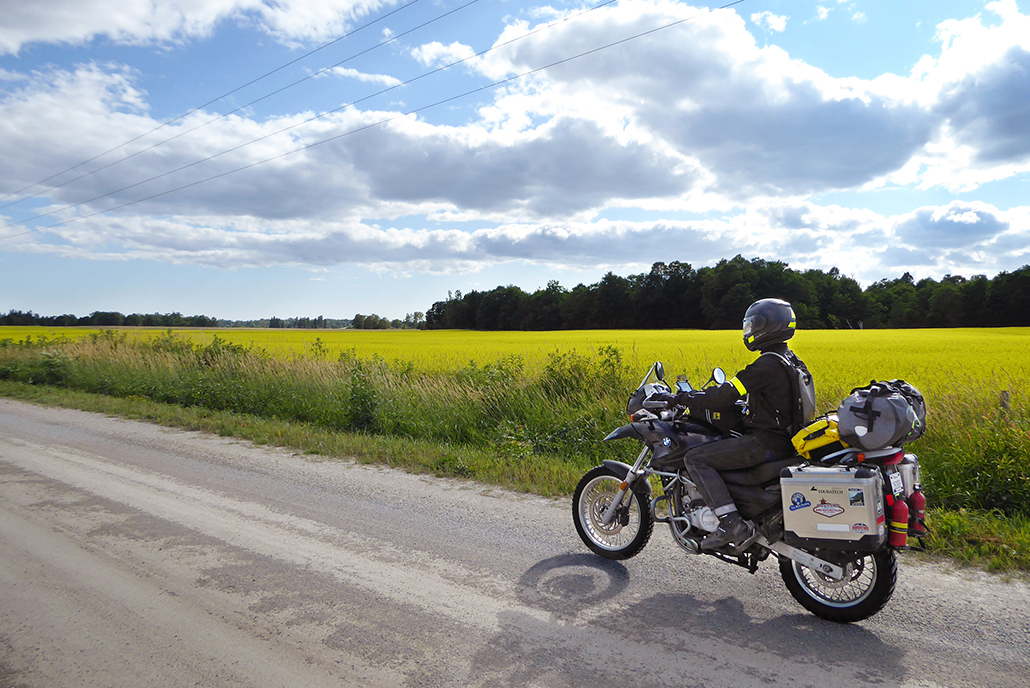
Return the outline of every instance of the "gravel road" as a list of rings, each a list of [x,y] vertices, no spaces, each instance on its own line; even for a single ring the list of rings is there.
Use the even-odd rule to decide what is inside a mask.
[[[863,623],[844,626],[818,620],[798,606],[783,587],[776,565],[767,561],[756,574],[678,551],[661,525],[641,555],[619,564],[588,554],[572,527],[568,502],[517,494],[471,482],[457,482],[335,461],[76,411],[46,408],[0,399],[0,688],[192,686],[547,686],[804,686],[1025,687],[1030,685],[1030,585],[903,559],[896,595],[884,611]]]

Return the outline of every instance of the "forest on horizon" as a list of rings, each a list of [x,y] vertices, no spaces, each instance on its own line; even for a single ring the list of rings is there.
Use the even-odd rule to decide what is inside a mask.
[[[555,281],[531,294],[515,286],[499,286],[491,291],[449,294],[449,299],[435,303],[426,314],[427,329],[516,330],[612,329],[737,329],[748,306],[759,298],[774,297],[791,302],[802,329],[1030,326],[1030,265],[989,278],[981,274],[970,278],[948,275],[938,281],[928,278],[916,281],[909,272],[896,279],[877,281],[865,289],[834,267],[828,271],[791,269],[785,262],[748,259],[738,255],[711,267],[693,268],[688,262],[654,263],[649,272],[622,278],[609,271],[598,283],[567,289]]]
[[[865,289],[834,267],[825,272],[817,269],[795,270],[785,263],[738,255],[710,267],[695,268],[685,262],[654,262],[649,272],[622,277],[609,272],[597,283],[567,289],[554,280],[531,294],[514,285],[500,286],[488,291],[448,292],[448,300],[435,302],[426,313],[407,314],[403,320],[358,314],[349,319],[331,319],[320,316],[241,321],[223,320],[204,315],[184,316],[180,313],[126,314],[98,310],[83,318],[73,315],[45,316],[13,309],[0,317],[1,326],[186,327],[234,327],[332,329],[347,328],[372,329],[565,330],[610,329],[737,329],[748,306],[759,298],[778,297],[792,303],[801,329],[835,329],[1030,326],[1030,265],[989,278],[982,274],[970,278],[948,275],[938,281],[928,277],[917,281],[907,271],[899,278],[876,281]]]

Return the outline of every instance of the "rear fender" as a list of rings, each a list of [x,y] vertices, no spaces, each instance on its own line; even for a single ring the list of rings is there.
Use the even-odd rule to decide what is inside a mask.
[[[610,460],[603,460],[601,464],[612,471],[623,480],[625,480],[631,469],[630,465],[618,461]],[[632,491],[649,497],[652,493],[650,483],[645,476],[638,476],[631,486]]]

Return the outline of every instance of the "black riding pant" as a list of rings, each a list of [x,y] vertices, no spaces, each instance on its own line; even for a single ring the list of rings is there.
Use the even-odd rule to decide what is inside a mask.
[[[709,506],[719,518],[737,509],[719,471],[740,470],[752,467],[768,461],[772,461],[788,457],[793,452],[790,440],[784,437],[765,433],[754,433],[747,435],[708,443],[689,450],[684,456],[684,463],[689,473]]]

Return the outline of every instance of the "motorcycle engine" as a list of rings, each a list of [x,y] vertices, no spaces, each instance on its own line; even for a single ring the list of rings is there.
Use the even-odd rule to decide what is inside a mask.
[[[688,517],[693,527],[699,530],[710,532],[714,532],[718,529],[719,523],[719,519],[708,506],[701,506],[690,511]]]

